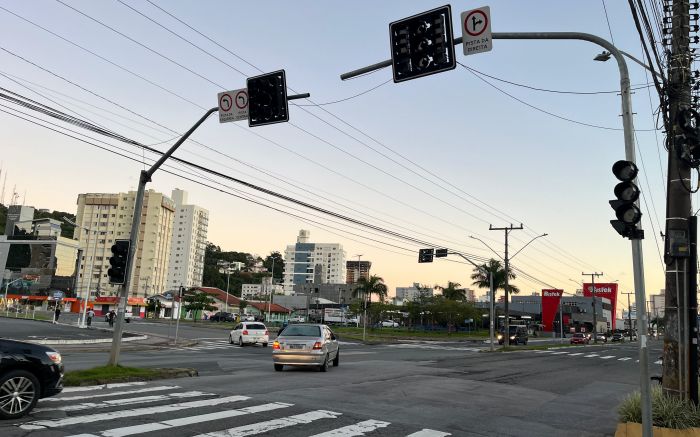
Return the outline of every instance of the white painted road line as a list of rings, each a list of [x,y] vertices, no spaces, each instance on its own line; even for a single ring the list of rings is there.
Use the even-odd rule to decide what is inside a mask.
[[[185,417],[162,421],[106,430],[96,434],[81,434],[70,437],[122,437],[178,427],[186,426],[192,424],[201,423],[262,412],[265,412],[293,406],[294,404],[277,402],[236,409]]]
[[[278,429],[284,428],[301,424],[307,424],[320,419],[334,419],[342,414],[324,410],[316,410],[310,412],[278,419],[231,428],[226,430],[200,434],[194,437],[241,437],[263,433]]]
[[[587,358],[593,357],[597,357],[600,355],[596,354],[591,354],[583,356]]]
[[[413,433],[405,437],[443,437],[450,436],[453,434],[444,432],[432,430],[430,429],[423,429],[423,430]]]
[[[550,355],[557,355],[568,354],[568,352],[555,352]]]
[[[164,395],[157,395],[109,400],[105,400],[100,402],[91,402],[64,406],[52,408],[37,408],[33,410],[36,412],[59,411],[77,411],[87,409],[97,409],[124,405],[143,404],[161,401],[171,399],[178,399],[205,396],[214,396],[214,393],[209,393],[197,391],[184,392],[172,393]]]
[[[606,359],[615,358],[615,356],[604,356],[599,358],[603,359]]]
[[[569,354],[569,356],[577,356],[585,354],[583,353],[573,353]]]
[[[247,396],[230,396],[228,397],[218,398],[165,405],[145,408],[141,408],[78,416],[74,416],[61,419],[49,420],[39,420],[30,422],[20,425],[20,428],[27,430],[35,430],[47,428],[52,428],[110,420],[115,420],[127,417],[133,417],[178,411],[193,408],[211,406],[240,401],[251,399]]]
[[[129,383],[118,383],[99,385],[90,386],[72,387],[65,387],[62,391],[62,393],[82,392],[87,391],[107,389],[124,387],[133,386],[139,386],[146,385],[148,382],[133,382]]]
[[[631,358],[629,357],[622,357],[624,358],[619,358],[618,361],[624,361],[631,360]]]
[[[150,387],[141,389],[118,392],[103,393],[92,395],[83,395],[63,397],[62,396],[45,398],[41,399],[39,403],[62,401],[79,400],[95,398],[135,394],[149,392],[168,390],[179,389],[181,386],[158,386],[154,387]]]
[[[540,350],[536,351],[536,353],[550,353],[553,351],[549,350]]]
[[[367,420],[356,424],[347,426],[323,433],[313,435],[312,437],[350,437],[363,436],[367,433],[372,432],[380,428],[384,428],[391,424],[387,422],[375,420]]]
[[[663,361],[662,360],[658,360],[653,363],[659,365],[663,364]]]

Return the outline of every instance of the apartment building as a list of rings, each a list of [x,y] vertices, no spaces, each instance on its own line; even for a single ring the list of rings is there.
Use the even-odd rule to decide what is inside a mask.
[[[344,284],[346,279],[346,254],[341,244],[337,243],[310,243],[310,230],[300,230],[295,244],[287,246],[284,256],[284,271],[283,286],[285,294],[290,295],[294,292],[294,285],[307,283],[324,284]]]
[[[369,274],[371,266],[371,261],[346,261],[346,283],[349,284],[357,283],[360,278],[369,279]]]
[[[115,295],[119,287],[109,284],[107,272],[111,255],[111,247],[116,239],[129,239],[136,195],[135,190],[127,193],[87,193],[78,195],[76,221],[78,225],[74,232],[74,238],[78,240],[82,253],[80,263],[80,272],[92,272],[91,293],[96,292],[103,296]],[[153,190],[146,190],[136,250],[136,261],[130,274],[131,278],[129,297],[143,297],[162,293],[167,290],[167,278],[171,245],[173,221],[176,209],[173,201],[166,196]],[[78,280],[80,289],[87,287],[89,273],[80,273]]]
[[[204,258],[207,240],[209,215],[208,210],[192,204],[188,204],[188,193],[180,189],[174,189],[171,196],[176,208],[171,242],[167,284],[168,289],[176,289],[180,286],[191,287],[198,287],[202,286],[204,267]]]

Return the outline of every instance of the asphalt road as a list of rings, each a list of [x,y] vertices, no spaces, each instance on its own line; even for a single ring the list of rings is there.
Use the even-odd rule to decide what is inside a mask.
[[[613,435],[616,424],[616,408],[620,400],[639,385],[636,343],[554,349],[549,351],[483,352],[483,347],[453,342],[416,342],[376,345],[341,342],[341,365],[324,374],[311,369],[286,369],[282,373],[273,371],[269,348],[228,345],[225,331],[209,337],[211,329],[201,329],[197,346],[123,352],[121,363],[125,365],[196,367],[201,375],[196,378],[156,381],[137,386],[91,389],[41,401],[37,412],[24,419],[0,425],[0,436],[59,436],[80,434],[99,435],[128,435],[146,432],[154,436],[193,435],[235,429],[228,435],[303,436],[481,436],[592,436]],[[63,352],[67,370],[105,364],[107,352],[73,352]],[[660,355],[661,341],[651,342],[651,363]],[[660,372],[660,366],[652,364],[652,374]],[[136,390],[153,390],[143,393],[128,393]]]

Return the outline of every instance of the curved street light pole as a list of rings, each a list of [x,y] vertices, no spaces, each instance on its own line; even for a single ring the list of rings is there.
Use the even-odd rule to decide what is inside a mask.
[[[88,303],[90,295],[91,282],[92,278],[97,246],[97,236],[95,233],[95,241],[94,241],[92,257],[90,265],[90,271],[87,284],[82,312],[78,321],[78,326],[82,328],[86,328],[86,315]],[[93,232],[90,228],[80,225],[66,217],[63,217],[63,221],[69,224],[80,228],[88,233],[86,244],[86,253],[89,249],[90,241],[90,237]]]

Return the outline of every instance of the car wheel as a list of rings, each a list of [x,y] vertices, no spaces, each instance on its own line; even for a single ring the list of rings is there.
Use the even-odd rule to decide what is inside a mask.
[[[29,372],[22,370],[15,370],[8,373],[0,379],[0,418],[5,419],[15,419],[23,416],[33,409],[39,399],[40,393],[40,385],[36,377]]]
[[[234,344],[234,341],[231,335],[229,335],[229,342],[230,344]]]
[[[244,345],[242,338],[243,337],[239,337],[238,344],[241,347],[245,346]]]
[[[337,351],[336,356],[333,361],[333,367],[338,367],[339,365],[339,351]]]
[[[323,363],[319,368],[320,372],[327,372],[328,370],[328,362],[329,356],[327,355],[325,355]]]
[[[266,348],[267,346],[268,348],[268,343],[262,343],[262,347]]]
[[[126,319],[126,323],[130,323],[130,319]]]
[[[274,364],[274,367],[275,371],[282,371],[284,366],[281,364]]]

